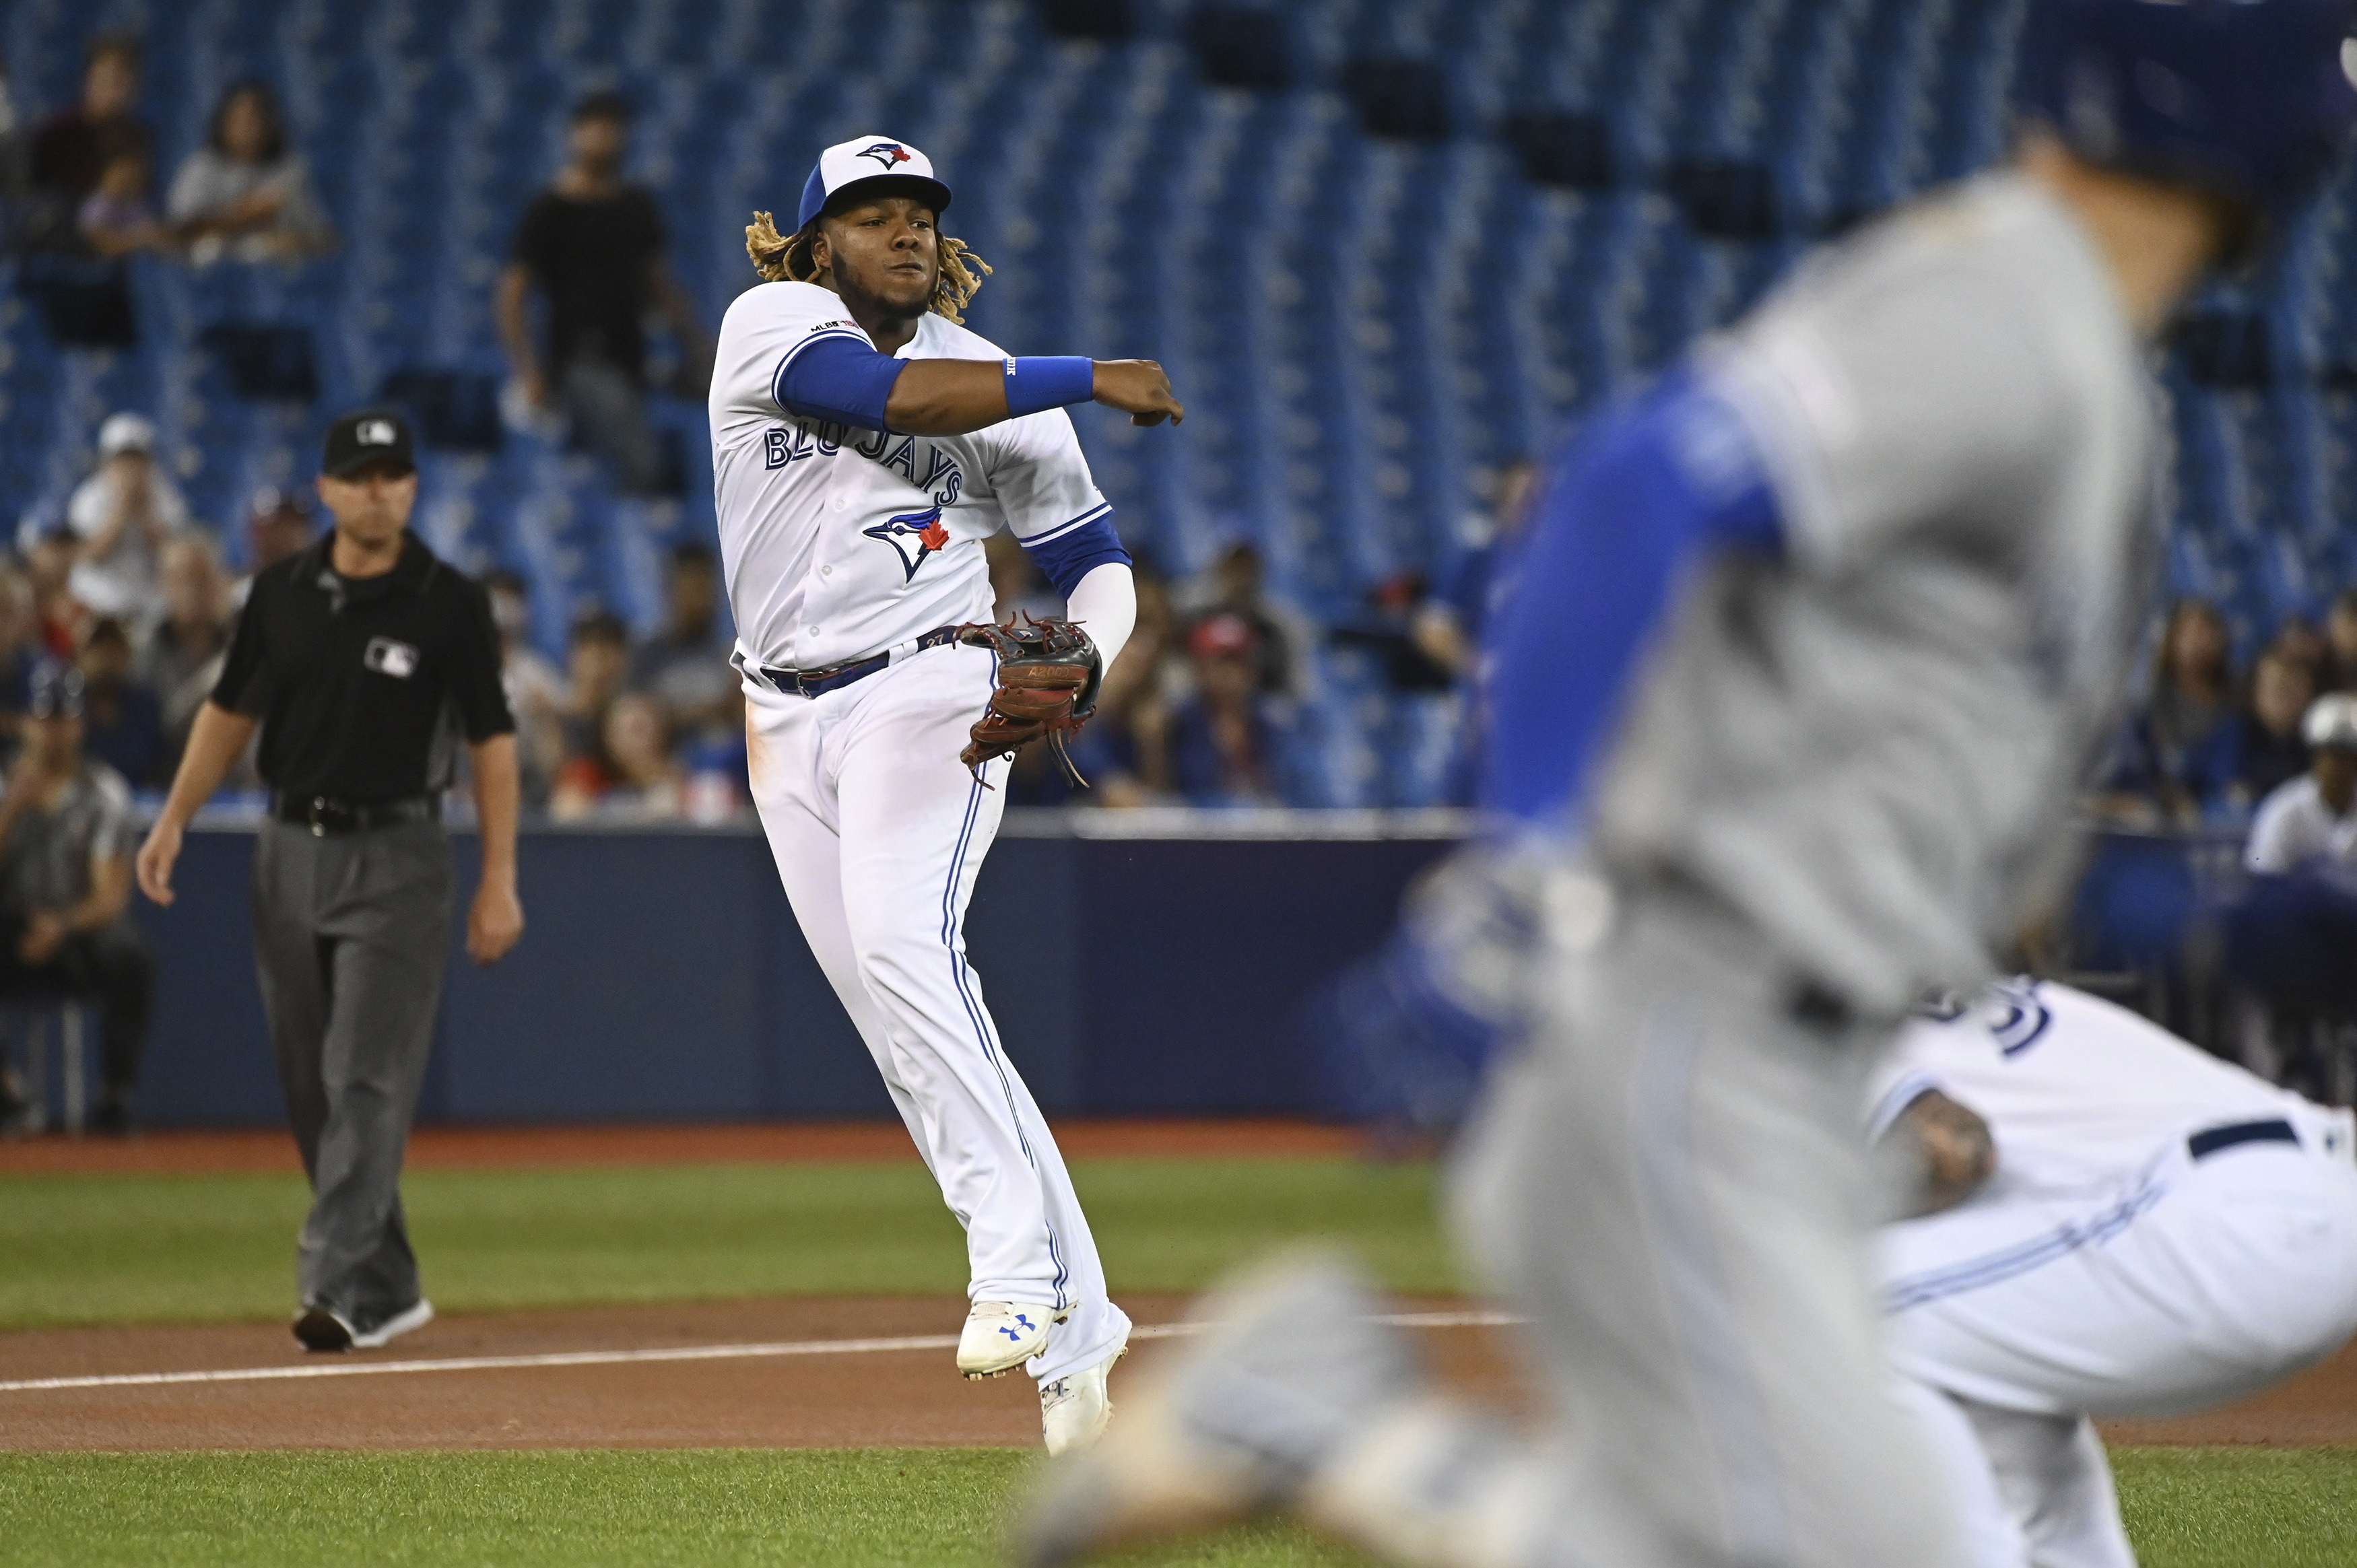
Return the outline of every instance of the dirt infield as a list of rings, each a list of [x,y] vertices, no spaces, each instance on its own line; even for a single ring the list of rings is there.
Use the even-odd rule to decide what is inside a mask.
[[[949,1347],[963,1311],[959,1298],[868,1297],[788,1299],[484,1315],[441,1320],[384,1351],[345,1358],[304,1357],[279,1324],[44,1330],[0,1336],[0,1383],[158,1373],[292,1371],[294,1378],[0,1391],[0,1450],[952,1445],[1035,1444],[1038,1420],[1031,1382],[1020,1375],[971,1384],[954,1375]],[[2258,1401],[2189,1421],[2123,1423],[2105,1428],[2114,1441],[2173,1444],[2357,1444],[2357,1351],[2349,1351]],[[1525,1395],[1496,1329],[1457,1326],[1414,1329],[1437,1367],[1467,1391],[1515,1405]],[[1183,1304],[1170,1296],[1138,1296],[1125,1303],[1142,1326],[1174,1322]],[[594,1357],[592,1364],[436,1368],[431,1364],[485,1359]],[[1170,1352],[1169,1340],[1141,1340],[1129,1370]],[[919,1348],[853,1349],[843,1342],[920,1337]],[[1465,1302],[1422,1300],[1403,1309],[1463,1315]]]
[[[305,1358],[281,1324],[116,1326],[0,1334],[0,1382],[227,1372],[229,1379],[0,1391],[0,1450],[1030,1444],[1037,1441],[1037,1405],[1026,1377],[968,1384],[954,1375],[948,1348],[963,1314],[958,1297],[800,1298],[474,1315],[442,1320],[385,1351],[348,1358]],[[492,1168],[916,1158],[898,1123],[421,1129],[411,1146],[415,1168]],[[2357,1346],[2257,1400],[2196,1418],[2107,1423],[2106,1436],[2126,1443],[2357,1445]],[[133,1141],[43,1139],[0,1146],[0,1175],[296,1171],[292,1144],[279,1132],[160,1133]],[[1351,1133],[1299,1122],[1073,1122],[1057,1127],[1069,1155],[1189,1158],[1350,1154],[1359,1147]],[[1525,1394],[1498,1328],[1458,1326],[1416,1329],[1437,1366],[1468,1390],[1518,1404]],[[1124,1298],[1141,1326],[1176,1322],[1184,1302],[1168,1295]],[[576,1362],[458,1369],[418,1364],[554,1357]],[[1168,1340],[1140,1339],[1131,1369],[1168,1352]],[[906,1337],[925,1345],[851,1349],[842,1342]],[[1425,1300],[1405,1309],[1464,1314],[1467,1302]],[[389,1364],[405,1369],[348,1376],[344,1369]]]
[[[1034,1385],[1023,1375],[968,1383],[954,1373],[950,1348],[964,1311],[962,1298],[805,1298],[493,1315],[439,1321],[386,1350],[353,1357],[305,1357],[282,1326],[239,1325],[49,1330],[0,1336],[0,1382],[161,1372],[284,1369],[336,1375],[162,1385],[0,1390],[0,1450],[951,1445],[1036,1444],[1039,1420]],[[762,1353],[725,1353],[714,1359],[339,1375],[372,1364],[407,1365],[459,1359],[734,1347]],[[1505,1392],[1511,1382],[1486,1336],[1469,1329],[1422,1332],[1438,1364],[1472,1384]],[[1169,1296],[1139,1296],[1125,1303],[1142,1326],[1175,1320],[1183,1304]],[[922,1336],[923,1348],[834,1352],[827,1343]],[[1141,1340],[1131,1366],[1168,1352],[1168,1343]],[[1411,1307],[1461,1314],[1462,1301],[1411,1303]]]
[[[413,1133],[406,1164],[417,1169],[543,1168],[552,1166],[889,1160],[917,1160],[909,1134],[898,1122],[524,1127],[424,1127]],[[38,1174],[188,1174],[300,1170],[293,1142],[282,1130],[165,1131],[128,1140],[51,1136],[0,1144],[0,1176]],[[1293,1121],[1072,1120],[1055,1122],[1057,1142],[1067,1157],[1221,1158],[1351,1154],[1362,1147],[1357,1135],[1344,1129]]]

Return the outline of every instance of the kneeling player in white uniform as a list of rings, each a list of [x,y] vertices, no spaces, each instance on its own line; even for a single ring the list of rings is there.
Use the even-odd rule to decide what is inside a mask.
[[[2201,1051],[2127,1010],[2054,983],[2016,983],[1942,1020],[1913,1023],[1878,1077],[1877,1132],[1920,1138],[1935,1172],[1993,1147],[1994,1172],[1953,1208],[1885,1228],[1880,1249],[1892,1356],[1960,1507],[1971,1568],[2133,1568],[2103,1449],[2089,1417],[2181,1413],[2239,1399],[2329,1355],[2357,1331],[2357,1178],[2349,1112],[2322,1109]]]
[[[983,540],[1007,527],[1061,592],[1109,666],[1135,620],[1131,569],[1061,405],[1098,400],[1152,424],[1184,413],[1152,362],[1012,358],[958,323],[979,264],[936,227],[951,195],[915,147],[865,136],[826,149],[803,191],[797,231],[782,237],[761,213],[747,247],[766,281],[737,297],[723,320],[709,406],[720,532],[746,698],[751,789],[800,927],[878,1066],[898,1109],[969,1238],[971,1309],[956,1359],[967,1377],[996,1376],[1024,1362],[1040,1385],[1046,1443],[1056,1452],[1092,1439],[1107,1418],[1106,1375],[1125,1347],[1130,1320],[1109,1300],[1098,1254],[1053,1138],[1002,1044],[964,952],[962,918],[1003,809],[1004,758],[959,759],[995,689],[993,652],[955,640],[956,628],[992,615]]]

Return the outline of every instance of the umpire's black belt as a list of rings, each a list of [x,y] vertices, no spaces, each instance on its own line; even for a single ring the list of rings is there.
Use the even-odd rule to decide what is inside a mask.
[[[2287,1120],[2269,1119],[2214,1127],[2192,1134],[2188,1140],[2188,1150],[2192,1160],[2198,1161],[2229,1148],[2250,1143],[2271,1142],[2299,1144],[2298,1133]]]
[[[892,660],[889,650],[859,660],[817,670],[800,670],[762,665],[753,667],[766,682],[782,693],[797,693],[812,698],[848,685],[887,668]],[[947,624],[924,634],[917,639],[911,651],[921,651],[953,642],[960,627]]]
[[[439,793],[428,793],[382,801],[351,802],[323,796],[299,797],[274,791],[271,798],[271,813],[277,820],[307,827],[315,836],[349,833],[405,823],[437,821],[441,812]]]

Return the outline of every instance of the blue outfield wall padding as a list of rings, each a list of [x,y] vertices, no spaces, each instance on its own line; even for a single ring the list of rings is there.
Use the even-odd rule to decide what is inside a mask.
[[[750,832],[527,832],[519,854],[528,932],[516,952],[487,970],[464,957],[464,915],[478,861],[472,837],[457,838],[459,895],[434,1058],[421,1100],[421,1121],[510,1122],[888,1116],[894,1113],[871,1059],[800,934],[762,837]],[[1298,1113],[1309,1103],[1296,1016],[1309,992],[1383,940],[1408,880],[1450,847],[1446,840],[1221,841],[1001,838],[985,861],[966,924],[969,952],[1006,1049],[1044,1109],[1055,1113]],[[140,1089],[144,1115],[156,1125],[269,1124],[283,1115],[249,940],[252,832],[225,828],[189,833],[168,909],[140,902],[136,916],[159,954],[159,1009]]]

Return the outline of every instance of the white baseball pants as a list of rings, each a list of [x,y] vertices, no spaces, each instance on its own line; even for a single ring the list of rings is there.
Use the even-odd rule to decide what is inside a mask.
[[[748,674],[745,683],[751,792],[802,931],[879,1069],[894,1102],[968,1238],[971,1300],[1023,1303],[1071,1313],[1028,1369],[1043,1382],[1096,1365],[1126,1337],[1130,1321],[1111,1301],[1090,1230],[1049,1127],[1003,1047],[966,955],[961,927],[976,875],[1004,812],[1004,795],[975,781],[957,757],[995,684],[990,652],[952,644],[914,653],[866,679],[813,698],[779,693]],[[1006,765],[992,762],[990,782],[1003,785]]]
[[[2180,1143],[2133,1180],[2111,1190],[2070,1198],[2007,1193],[2001,1185],[1953,1211],[1887,1227],[1879,1247],[1893,1359],[1964,1520],[1971,1568],[2133,1568],[2106,1461],[2089,1417],[2172,1414],[2242,1399],[2333,1352],[2357,1330],[2357,1177],[2343,1129],[2335,1153],[2326,1150],[2343,1114],[2319,1111],[2295,1121],[2307,1144],[2251,1142],[2194,1160]]]

